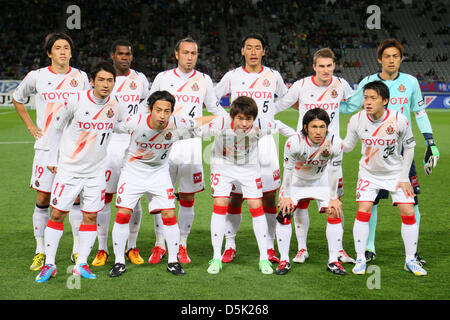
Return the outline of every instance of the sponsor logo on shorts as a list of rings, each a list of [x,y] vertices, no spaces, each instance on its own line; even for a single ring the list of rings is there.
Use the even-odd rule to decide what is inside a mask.
[[[53,205],[57,205],[58,202],[56,198],[55,197],[52,201],[52,203]]]
[[[411,183],[412,187],[417,187],[419,186],[418,177],[416,176],[412,176],[411,179]]]
[[[122,201],[122,200],[120,196],[118,196],[116,201],[119,205]]]
[[[166,190],[167,194],[169,200],[175,199],[175,195],[174,190],[175,189],[171,188]]]
[[[275,181],[280,179],[280,170],[278,169],[274,171],[273,174],[273,180]]]
[[[40,187],[40,184],[38,180],[35,181],[35,186],[38,187]]]
[[[193,180],[194,184],[201,183],[202,181],[202,172],[197,172],[199,173],[194,173],[193,176]]]
[[[360,192],[357,192],[356,194],[356,198],[359,199],[360,197]]]
[[[259,179],[255,179],[256,184],[257,188],[258,189],[262,189],[262,187],[263,187],[261,178],[257,178]]]

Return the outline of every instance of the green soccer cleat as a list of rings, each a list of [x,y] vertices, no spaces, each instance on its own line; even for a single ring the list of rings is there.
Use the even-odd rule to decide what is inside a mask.
[[[272,265],[270,261],[268,260],[261,260],[259,263],[259,270],[264,274],[272,274],[273,272]]]
[[[217,274],[221,271],[222,267],[222,263],[221,259],[213,259],[209,261],[209,266],[207,270],[208,273],[211,274]]]

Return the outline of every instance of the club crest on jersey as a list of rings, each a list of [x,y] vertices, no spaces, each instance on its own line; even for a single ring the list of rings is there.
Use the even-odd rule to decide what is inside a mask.
[[[322,156],[324,157],[328,157],[330,154],[329,150],[327,149],[326,149],[322,152]]]
[[[192,90],[194,91],[198,91],[199,89],[199,87],[196,81],[191,87]]]
[[[70,82],[70,85],[73,87],[77,87],[78,85],[78,83],[76,79],[72,79]]]
[[[172,134],[173,133],[169,132],[165,135],[165,139],[167,140],[171,140],[172,136]]]
[[[114,116],[114,112],[112,108],[110,108],[107,113],[107,117],[110,118],[112,118]]]
[[[270,85],[270,81],[268,79],[264,79],[263,84],[264,87],[269,87]]]
[[[407,91],[406,90],[406,87],[402,84],[398,87],[398,91],[403,92]]]
[[[331,96],[332,98],[336,98],[338,95],[337,91],[334,89],[331,91]]]
[[[131,82],[129,87],[131,88],[129,89],[135,90],[137,87],[136,83],[133,81]]]
[[[394,127],[393,129],[392,125],[389,125],[386,130],[386,133],[390,135],[392,135],[394,132]]]

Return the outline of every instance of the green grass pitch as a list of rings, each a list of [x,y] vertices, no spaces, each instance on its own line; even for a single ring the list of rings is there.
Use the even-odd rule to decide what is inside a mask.
[[[308,243],[310,257],[304,265],[293,264],[290,272],[286,276],[264,275],[258,271],[258,251],[251,224],[251,217],[244,203],[243,218],[237,237],[237,256],[235,262],[225,265],[219,275],[209,275],[206,271],[212,252],[209,229],[212,206],[209,183],[209,166],[205,163],[206,190],[196,196],[194,224],[188,242],[188,251],[193,263],[184,267],[187,274],[182,277],[175,277],[166,271],[166,257],[160,265],[145,264],[136,266],[129,263],[127,272],[119,278],[112,279],[107,275],[114,261],[113,253],[105,267],[91,267],[98,276],[97,280],[81,279],[78,288],[70,274],[72,239],[70,223],[66,218],[64,235],[61,240],[56,259],[58,274],[47,283],[37,285],[34,281],[36,273],[29,270],[35,247],[32,229],[32,216],[35,200],[35,192],[28,188],[33,156],[32,139],[19,117],[12,109],[0,109],[0,165],[1,169],[0,198],[0,299],[7,300],[61,299],[66,300],[126,299],[147,300],[288,300],[317,299],[335,300],[422,299],[449,299],[449,272],[446,268],[450,262],[449,235],[450,177],[449,173],[450,139],[450,112],[442,110],[429,110],[428,114],[432,123],[436,142],[441,154],[438,166],[429,177],[425,176],[422,165],[422,160],[425,148],[423,138],[413,121],[413,128],[417,143],[415,159],[422,191],[419,199],[421,216],[419,252],[427,261],[428,276],[420,278],[403,271],[404,251],[400,233],[401,222],[398,211],[389,200],[380,203],[376,239],[377,259],[374,263],[377,267],[373,273],[362,276],[351,275],[351,265],[344,264],[349,274],[345,276],[335,276],[325,270],[328,254],[325,232],[326,217],[318,214],[315,202],[309,207],[311,222]],[[344,247],[350,255],[354,256],[352,229],[356,211],[355,188],[360,150],[359,144],[352,153],[345,154],[343,163],[345,195],[343,201],[345,220]],[[144,213],[137,245],[146,261],[154,242],[153,217]],[[295,110],[287,110],[276,117],[295,129],[298,115]],[[344,138],[348,116],[341,115],[341,133]],[[294,232],[291,244],[291,258],[295,255],[297,244]],[[279,137],[280,162],[285,138]],[[93,259],[97,247],[95,243],[89,262]],[[116,211],[113,207],[110,231]],[[109,237],[109,250],[113,251]],[[31,117],[36,118],[32,110]]]

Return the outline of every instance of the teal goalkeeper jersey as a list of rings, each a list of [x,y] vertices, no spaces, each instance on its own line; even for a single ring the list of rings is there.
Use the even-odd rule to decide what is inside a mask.
[[[398,111],[404,114],[411,124],[411,112],[417,112],[426,107],[423,98],[419,84],[417,80],[414,76],[404,73],[399,72],[398,76],[392,80],[382,80],[378,73],[365,77],[359,84],[353,95],[345,101],[341,101],[339,108],[341,113],[353,113],[358,110],[363,106],[363,99],[364,95],[363,88],[366,83],[378,80],[382,81],[389,87],[390,98],[388,106],[388,109]]]

